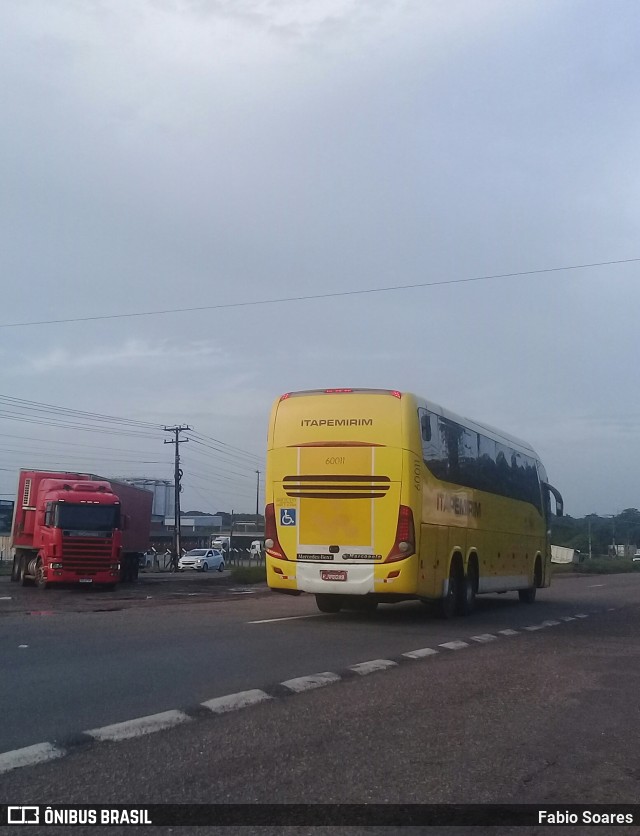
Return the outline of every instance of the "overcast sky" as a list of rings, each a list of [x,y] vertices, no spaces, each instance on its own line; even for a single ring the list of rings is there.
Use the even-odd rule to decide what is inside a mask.
[[[5,0],[0,6],[0,109],[0,246],[1,324],[211,305],[450,280],[640,257],[639,3],[556,0],[153,0]],[[271,401],[286,390],[349,386],[404,389],[529,441],[539,453],[571,516],[640,507],[640,387],[638,383],[639,262],[619,265],[372,294],[135,318],[0,328],[0,394],[161,424],[179,422],[258,457],[223,457],[192,444],[185,445],[185,506],[205,510],[255,510],[255,468],[261,468]],[[108,475],[172,476],[171,448],[156,440],[67,431],[0,417],[0,494],[14,490],[16,466],[84,466]]]

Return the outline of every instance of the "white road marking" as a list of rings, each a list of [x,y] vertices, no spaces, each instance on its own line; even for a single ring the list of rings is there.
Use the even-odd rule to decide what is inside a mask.
[[[438,654],[439,651],[429,647],[427,647],[404,653],[402,655],[408,658],[414,659],[418,659],[423,658],[429,656]]]
[[[338,674],[331,672],[323,672],[309,676],[294,678],[280,683],[292,691],[297,693],[326,686],[342,679]]]
[[[544,629],[545,624],[540,624],[538,625],[534,625],[526,626],[522,629],[529,631],[536,631],[542,629]]]
[[[498,631],[500,635],[506,636],[510,636],[519,635],[519,631],[511,629],[506,629]]]
[[[567,622],[574,620],[576,620],[575,617],[569,616],[564,616],[560,618],[562,621]]]
[[[66,751],[55,746],[49,743],[41,743],[0,754],[0,774],[7,772],[15,768],[34,765],[62,757],[66,754]]]
[[[466,642],[457,640],[454,641],[443,643],[438,646],[441,647],[452,650],[457,650],[462,649],[470,645]]]
[[[0,600],[12,600],[12,597],[10,596],[0,596]]]
[[[556,620],[546,620],[541,624],[546,627],[555,626],[560,624],[562,622],[560,622]]]
[[[586,614],[575,614],[575,617],[578,618],[586,618],[589,616]]]
[[[591,588],[603,587],[606,585],[604,584],[593,584],[588,586]]]
[[[25,644],[20,644],[22,645],[18,645],[18,648],[22,649],[26,648],[30,647],[29,646]]]
[[[283,621],[296,620],[311,618],[323,617],[321,613],[287,617],[258,620],[247,622],[249,624],[256,624],[271,623]]]
[[[397,666],[397,662],[385,659],[377,659],[349,666],[351,670],[361,675],[365,675],[392,667]]]
[[[259,689],[253,689],[212,699],[201,703],[201,705],[218,714],[224,713],[236,710],[272,699],[267,693]]]
[[[192,720],[187,714],[177,710],[171,710],[164,712],[147,716],[86,731],[86,734],[100,741],[117,741],[154,733]]]
[[[471,639],[479,643],[487,643],[498,639],[494,634],[479,634],[481,635],[472,636]]]

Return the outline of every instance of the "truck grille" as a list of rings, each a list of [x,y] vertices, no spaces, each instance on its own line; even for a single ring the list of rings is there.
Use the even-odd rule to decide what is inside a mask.
[[[103,571],[108,570],[113,562],[112,547],[112,540],[105,538],[81,537],[63,537],[62,544],[62,562],[65,570],[74,571],[79,575],[88,576]]]
[[[389,491],[391,480],[385,476],[337,475],[300,475],[298,476],[286,476],[283,480],[283,486],[286,494],[291,497],[297,497],[321,499],[351,499],[378,498],[382,497]]]

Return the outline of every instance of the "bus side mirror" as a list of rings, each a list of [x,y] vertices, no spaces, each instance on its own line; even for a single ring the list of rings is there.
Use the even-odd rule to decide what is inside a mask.
[[[556,503],[556,516],[561,517],[564,515],[563,508],[563,499],[559,491],[554,487],[548,483],[544,482],[543,485],[548,492],[554,496]]]

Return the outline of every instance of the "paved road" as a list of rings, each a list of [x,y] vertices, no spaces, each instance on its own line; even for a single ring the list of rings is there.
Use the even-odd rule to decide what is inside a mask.
[[[45,617],[7,616],[0,621],[3,636],[0,669],[12,671],[11,684],[3,677],[0,694],[4,710],[1,751],[46,740],[55,742],[74,732],[171,709],[181,709],[223,694],[265,686],[274,699],[241,711],[197,719],[147,737],[79,749],[52,763],[8,772],[2,777],[4,797],[33,802],[32,786],[38,786],[38,801],[293,801],[398,802],[479,801],[636,802],[640,767],[636,741],[640,676],[640,578],[633,576],[562,578],[531,608],[506,595],[483,599],[478,612],[468,619],[445,623],[426,617],[419,606],[383,607],[376,615],[316,615],[312,599],[268,597],[195,605],[168,604],[161,608],[103,613],[68,613]],[[281,698],[268,684],[320,672],[333,672],[371,659],[400,659],[405,652],[428,647],[439,652],[418,661],[408,659],[387,671],[341,680],[329,687]],[[440,645],[463,640],[459,651]]]
[[[518,628],[530,622],[568,615],[595,602],[600,606],[616,606],[631,590],[640,595],[639,579],[632,576],[611,576],[599,581],[587,577],[560,580],[532,607],[520,604],[514,596],[494,596],[481,599],[478,610],[470,619],[443,622],[428,616],[419,603],[381,607],[373,617],[349,612],[333,616],[318,614],[312,597],[259,596],[235,594],[231,586],[212,600],[204,583],[190,592],[203,591],[203,599],[189,595],[151,599],[163,604],[148,609],[141,598],[137,608],[98,607],[88,612],[38,609],[1,618],[0,670],[11,671],[11,678],[0,681],[0,703],[3,707],[3,722],[0,726],[0,752],[46,740],[59,739],[83,730],[201,702],[207,699],[318,672],[342,668],[373,658],[399,656],[406,651],[507,628]],[[32,599],[47,599],[49,595],[28,589]]]

